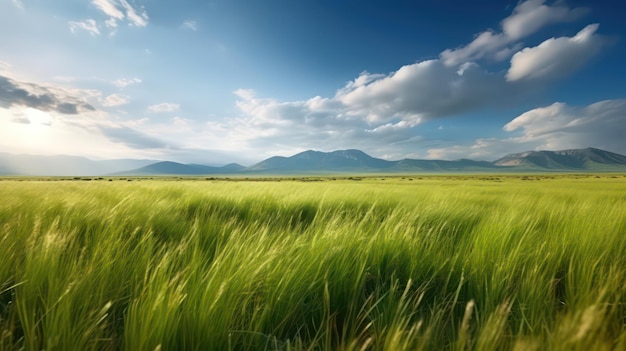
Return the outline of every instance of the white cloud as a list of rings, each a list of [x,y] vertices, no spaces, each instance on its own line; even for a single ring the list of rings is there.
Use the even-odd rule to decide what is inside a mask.
[[[23,2],[20,0],[11,0],[11,1],[18,9],[23,10],[24,8]]]
[[[251,89],[237,89],[232,93],[244,100],[252,100],[255,96],[255,91]]]
[[[580,15],[560,2],[547,7],[543,1],[529,0],[519,4],[511,16],[502,21],[501,32],[485,31],[462,49],[444,51],[439,58],[405,65],[387,75],[364,72],[338,89],[335,94],[296,101],[285,101],[257,96],[253,90],[236,90],[238,116],[222,119],[214,118],[208,123],[176,117],[181,106],[174,103],[163,103],[147,107],[148,113],[170,112],[169,117],[157,116],[151,121],[145,119],[121,122],[122,118],[109,116],[106,123],[81,122],[81,126],[88,125],[90,132],[127,149],[172,149],[171,145],[180,145],[197,150],[209,148],[229,149],[251,154],[287,154],[311,148],[328,150],[348,148],[360,148],[377,156],[390,155],[396,158],[423,150],[427,139],[422,133],[420,124],[425,121],[472,112],[517,96],[522,99],[548,81],[537,79],[542,71],[542,78],[553,79],[570,72],[580,66],[561,59],[568,51],[564,49],[581,45],[587,48],[599,39],[592,25],[574,37],[552,39],[516,54],[521,48],[519,38],[535,33],[549,23],[568,21]],[[483,138],[470,145],[431,148],[429,154],[438,158],[455,157],[488,157],[494,148],[500,152],[522,146],[553,145],[563,139],[536,136],[546,115],[544,111],[534,111],[542,117],[533,122],[527,117],[511,121],[506,128],[514,136],[505,139]],[[106,16],[93,23],[94,27],[104,32],[123,25],[144,26],[149,22],[145,11],[124,0],[93,0],[92,4]],[[80,109],[82,100],[66,106],[55,102],[51,104],[37,98],[46,96],[24,88],[27,98],[16,97],[9,107],[37,105],[56,115],[75,111],[74,117],[96,116],[96,112]],[[483,58],[510,59],[511,69],[498,71],[494,73],[475,61]],[[128,97],[117,94],[93,97],[89,100],[110,107],[128,103]],[[143,81],[132,76],[118,79],[109,83],[121,89]],[[562,125],[572,125],[573,121],[565,117],[572,111],[566,106],[560,111],[556,106],[553,110]],[[181,27],[192,30],[197,27],[194,21],[186,21]],[[584,52],[582,65],[598,50]],[[542,134],[555,136],[566,132],[557,130]]]
[[[145,27],[148,22],[148,16],[146,12],[142,9],[139,14],[126,0],[119,0],[122,6],[126,11],[126,15],[131,24],[138,27]]]
[[[535,48],[528,48],[520,52],[522,45],[516,40],[536,32],[547,24],[574,20],[587,11],[583,9],[570,9],[561,2],[549,5],[540,0],[529,0],[518,4],[511,15],[502,21],[502,32],[485,31],[462,49],[444,51],[440,58],[406,65],[388,74],[373,74],[364,72],[341,88],[331,97],[314,97],[307,100],[282,102],[275,99],[257,97],[253,90],[240,89],[233,92],[239,99],[236,104],[242,114],[240,118],[212,124],[210,134],[213,139],[229,143],[234,147],[255,150],[261,148],[296,151],[324,145],[328,149],[360,147],[376,155],[388,155],[415,154],[415,149],[423,147],[425,138],[420,134],[419,125],[426,121],[449,116],[460,115],[480,109],[521,99],[555,79],[571,73],[599,51],[604,40],[595,34],[597,25],[590,25],[572,38],[549,39]],[[499,144],[499,151],[518,146],[519,137],[502,140],[484,138],[469,146],[460,145],[432,147],[427,155],[434,158],[467,157],[483,158],[492,156],[484,145]],[[484,57],[505,59],[512,56],[508,77],[506,71],[491,72],[472,61]],[[574,57],[578,60],[573,63],[570,57]],[[545,145],[555,145],[554,141]]]
[[[13,66],[7,62],[1,61],[0,59],[0,73],[8,73],[9,69]]]
[[[386,76],[376,75],[375,78],[361,76],[339,91],[334,100],[341,102],[347,109],[345,114],[365,116],[369,122],[382,122],[398,118],[415,125],[428,119],[446,116],[470,110],[482,105],[500,95],[507,90],[502,75],[488,72],[476,64],[467,64],[460,70],[446,65],[440,60],[431,60],[404,66],[397,71]],[[368,83],[356,83],[362,81]]]
[[[482,156],[473,154],[472,153],[471,147],[457,145],[445,147],[433,148],[428,149],[427,153],[424,158],[428,159],[441,160],[455,160],[463,158],[470,158],[478,160],[482,158]]]
[[[176,111],[180,109],[180,105],[175,103],[162,103],[160,104],[152,105],[148,107],[147,111],[149,112],[158,113],[168,112],[172,112]]]
[[[88,19],[83,21],[77,22],[72,21],[68,22],[71,32],[75,34],[78,29],[84,30],[88,32],[92,35],[95,36],[100,35],[100,32],[97,25],[96,21],[92,19]]]
[[[31,108],[14,107],[7,109],[0,107],[0,149],[6,152],[15,153],[25,153],[39,155],[46,155],[64,154],[85,156],[98,159],[107,158],[161,158],[168,150],[168,144],[161,141],[157,138],[131,129],[118,122],[113,122],[109,115],[96,111],[89,111],[77,116],[69,116],[58,114],[53,111],[44,111]]]
[[[528,111],[513,119],[503,127],[504,131],[516,134],[506,138],[485,138],[477,139],[472,145],[456,145],[439,148],[433,148],[428,151],[428,157],[433,158],[452,159],[462,157],[470,157],[488,159],[496,159],[507,154],[531,150],[556,150],[576,148],[594,147],[624,154],[626,150],[626,124],[623,120],[626,116],[626,99],[601,101],[584,107],[575,107],[562,103],[555,103],[549,106],[538,108]]]
[[[197,26],[197,22],[192,20],[186,20],[182,23],[181,27],[184,29],[193,30],[191,31],[196,31],[198,30]]]
[[[162,124],[145,118],[130,120],[96,109],[87,103],[87,99],[96,100],[101,98],[101,93],[97,91],[72,88],[65,85],[27,82],[14,78],[15,73],[0,74],[0,151],[19,154],[24,153],[41,155],[62,154],[77,155],[100,159],[105,158],[142,158],[180,160],[184,162],[200,162],[223,163],[237,161],[250,162],[250,156],[241,156],[236,152],[207,149],[213,145],[222,146],[207,139],[206,128],[202,129],[202,123],[177,117]],[[103,99],[115,104],[120,103],[125,97],[114,94]],[[9,70],[10,66],[2,64]]]
[[[142,80],[138,78],[122,78],[116,80],[112,82],[112,84],[119,88],[124,88],[130,85],[143,83],[142,82]]]
[[[110,20],[105,21],[105,23],[106,27],[111,28],[116,28],[118,27],[117,20],[114,18],[112,17],[108,19]]]
[[[511,65],[506,77],[508,81],[512,81],[536,79],[546,79],[557,78],[570,73],[586,63],[591,57],[595,56],[605,42],[603,38],[595,34],[599,26],[598,24],[592,24],[587,26],[579,32],[573,37],[564,37],[548,39],[536,47],[526,48],[516,53],[511,60]]]
[[[285,155],[311,148],[328,150],[351,148],[359,148],[378,155],[388,154],[397,151],[397,144],[404,143],[408,148],[419,143],[419,138],[414,133],[411,123],[399,119],[395,119],[382,123],[370,123],[362,116],[350,116],[348,108],[335,98],[323,98],[318,96],[304,101],[280,102],[273,99],[258,98],[252,90],[239,89],[233,93],[241,99],[236,103],[244,116],[219,123],[213,122],[207,125],[207,135],[219,144],[235,149],[255,151],[264,150],[270,153]],[[346,86],[353,87],[360,83],[349,82]],[[359,81],[367,80],[362,77]]]
[[[522,131],[522,140],[530,142],[540,141],[544,144],[557,145],[563,149],[574,145],[583,146],[591,146],[616,150],[626,150],[626,124],[623,120],[626,116],[626,99],[619,100],[607,100],[595,103],[585,107],[574,107],[561,103],[556,103],[547,107],[539,108],[529,111],[517,117],[504,126],[504,130],[509,132]]]
[[[519,3],[514,10],[512,15],[503,20],[501,24],[504,32],[506,36],[514,40],[520,39],[536,32],[543,27],[549,24],[556,23],[569,22],[577,19],[587,13],[587,9],[581,8],[571,9],[565,6],[564,2],[556,2],[553,6],[545,5],[545,0],[530,0]]]
[[[520,44],[515,42],[536,32],[548,24],[572,21],[579,18],[586,13],[587,9],[579,8],[571,9],[562,2],[558,2],[552,5],[546,5],[544,0],[528,0],[519,3],[514,9],[512,14],[501,22],[502,32],[497,32],[492,30],[488,30],[477,35],[471,43],[461,48],[444,50],[441,54],[441,58],[447,65],[454,66],[470,61],[474,61],[487,57],[499,60],[504,60],[518,50]]]
[[[315,97],[308,100],[280,102],[274,99],[258,98],[253,90],[240,89],[233,92],[239,99],[237,106],[243,114],[242,118],[216,127],[222,130],[222,134],[254,148],[263,146],[296,150],[324,145],[334,148],[357,147],[364,146],[371,152],[382,154],[392,153],[393,149],[408,149],[409,145],[417,145],[420,140],[417,126],[425,121],[469,112],[505,101],[522,97],[542,86],[537,83],[507,81],[504,72],[491,73],[475,63],[466,63],[458,67],[448,66],[441,60],[430,60],[403,66],[389,75],[364,73],[340,89],[331,98]],[[465,149],[459,147],[453,150],[446,148],[432,149],[430,156],[445,155],[459,155],[464,151],[475,157],[487,156],[483,148]],[[569,65],[565,59],[553,63],[554,75],[543,71],[545,78],[541,84],[567,73],[578,67]],[[597,52],[587,52],[587,58]]]
[[[397,71],[387,75],[363,73],[354,80],[349,82],[331,98],[315,97],[305,101],[281,102],[271,99],[257,98],[252,90],[240,89],[233,92],[241,99],[236,103],[240,110],[258,124],[284,125],[289,123],[298,122],[319,126],[326,125],[330,128],[339,124],[361,123],[370,131],[384,125],[400,125],[404,128],[410,128],[426,120],[468,111],[484,104],[507,91],[506,83],[502,74],[494,74],[487,72],[475,64],[468,64],[461,70],[447,66],[437,59],[404,66]]]
[[[546,24],[573,20],[585,11],[580,9],[569,9],[560,3],[553,6],[544,5],[544,1],[529,0],[519,4],[511,16],[502,21],[503,33],[484,32],[464,49],[468,55],[455,51],[446,51],[452,56],[406,65],[389,74],[372,74],[364,72],[341,88],[331,98],[315,97],[308,100],[280,102],[274,99],[258,98],[253,90],[240,89],[232,92],[241,99],[236,103],[243,115],[234,125],[224,124],[218,127],[231,131],[228,135],[245,143],[253,144],[294,145],[299,148],[317,145],[344,145],[349,147],[366,140],[374,147],[382,148],[385,143],[398,144],[414,142],[419,139],[415,127],[427,120],[465,113],[510,99],[523,97],[526,93],[537,90],[541,85],[507,79],[504,72],[490,72],[476,63],[458,61],[459,65],[450,65],[447,59],[467,58],[473,55],[491,54],[506,57],[520,49],[519,44],[511,44],[513,40],[533,33]],[[563,58],[540,70],[544,78],[542,84],[571,72],[587,61],[572,64]],[[592,35],[596,28],[592,25],[572,38],[561,38],[553,40],[580,43],[588,49],[587,43],[598,43],[597,37]],[[513,56],[511,72],[520,72],[520,56]],[[535,64],[525,66],[539,68],[544,61],[527,59]],[[582,57],[588,58],[596,54],[598,50],[587,50]],[[546,51],[542,48],[552,44],[542,44],[540,52],[533,56],[542,58]],[[538,23],[524,25],[535,18]]]
[[[94,5],[99,9],[105,14],[110,17],[114,19],[121,20],[125,17],[123,12],[117,7],[116,1],[112,0],[92,0],[92,4]]]
[[[91,3],[98,9],[110,18],[104,22],[106,27],[114,29],[118,27],[118,21],[127,20],[131,26],[142,27],[147,26],[149,17],[144,9],[137,10],[125,0],[92,0]]]
[[[123,105],[128,104],[130,100],[127,96],[124,96],[116,94],[112,94],[101,100],[101,104],[106,107],[114,107]]]

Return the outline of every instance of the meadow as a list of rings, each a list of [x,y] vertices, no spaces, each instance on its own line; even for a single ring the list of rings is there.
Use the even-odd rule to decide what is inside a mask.
[[[0,350],[499,350],[626,350],[626,176],[621,175],[493,176],[438,176],[237,180],[203,179],[54,179],[0,179]]]

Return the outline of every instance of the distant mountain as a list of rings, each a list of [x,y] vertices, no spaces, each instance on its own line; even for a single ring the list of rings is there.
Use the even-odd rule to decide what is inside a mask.
[[[442,172],[465,171],[483,171],[497,169],[498,167],[489,162],[483,161],[464,160],[452,161],[403,159],[398,161],[391,161],[374,158],[359,150],[340,150],[327,153],[309,150],[290,157],[275,156],[247,168],[244,172],[257,173],[292,173],[296,172],[317,173],[348,173],[352,172],[375,173],[386,172],[390,173],[401,172]]]
[[[609,170],[618,169],[626,167],[626,156],[594,148],[587,148],[585,149],[575,149],[556,151],[530,151],[508,155],[498,160],[494,161],[494,165],[502,167],[514,167],[519,169],[540,170]]]
[[[0,175],[57,175],[61,176],[76,175],[190,175],[263,174],[322,174],[345,173],[417,173],[488,172],[528,172],[613,171],[626,172],[626,156],[594,148],[554,151],[530,151],[508,155],[493,162],[464,159],[452,161],[407,159],[392,161],[375,158],[359,150],[342,150],[327,152],[308,150],[289,157],[275,156],[248,167],[233,163],[220,167],[195,164],[185,164],[167,161],[135,160],[123,160],[93,161],[82,157],[62,156],[40,156],[0,154]]]
[[[125,159],[94,161],[83,157],[71,156],[18,155],[5,153],[0,153],[0,175],[20,175],[43,176],[86,176],[103,175],[141,167],[158,162],[154,160],[141,160]]]
[[[455,161],[433,160],[402,159],[404,160],[397,161],[391,169],[395,171],[413,172],[417,171],[428,172],[434,172],[439,171],[443,172],[460,171],[483,171],[496,170],[500,168],[487,161],[476,161],[467,159],[463,159]]]
[[[246,169],[245,172],[278,173],[289,173],[306,171],[307,172],[335,172],[339,171],[343,172],[352,171],[381,170],[391,168],[396,162],[374,158],[359,150],[340,150],[327,153],[323,152],[308,150],[290,157],[275,156],[258,163]]]
[[[168,161],[164,161],[145,166],[138,169],[128,171],[120,172],[119,175],[198,175],[221,174],[229,174],[238,173],[244,170],[246,168],[238,164],[232,163],[221,167],[217,167],[194,164],[184,164]]]

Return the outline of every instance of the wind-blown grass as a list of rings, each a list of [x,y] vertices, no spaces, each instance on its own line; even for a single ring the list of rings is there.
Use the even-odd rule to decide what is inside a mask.
[[[275,350],[418,350],[422,349],[477,350],[507,349],[524,350],[626,350],[626,178],[561,178],[531,182],[512,177],[498,183],[494,179],[435,177],[412,181],[400,179],[320,182],[186,181],[84,182],[0,181],[0,349],[143,350]]]

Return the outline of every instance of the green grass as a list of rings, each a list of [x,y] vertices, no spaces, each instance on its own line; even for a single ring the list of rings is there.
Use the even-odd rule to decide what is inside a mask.
[[[163,180],[119,181],[0,181],[0,350],[380,350],[625,350],[626,342],[626,178],[622,176],[492,176],[461,176],[343,179],[306,182],[283,179],[272,181],[167,181]]]

